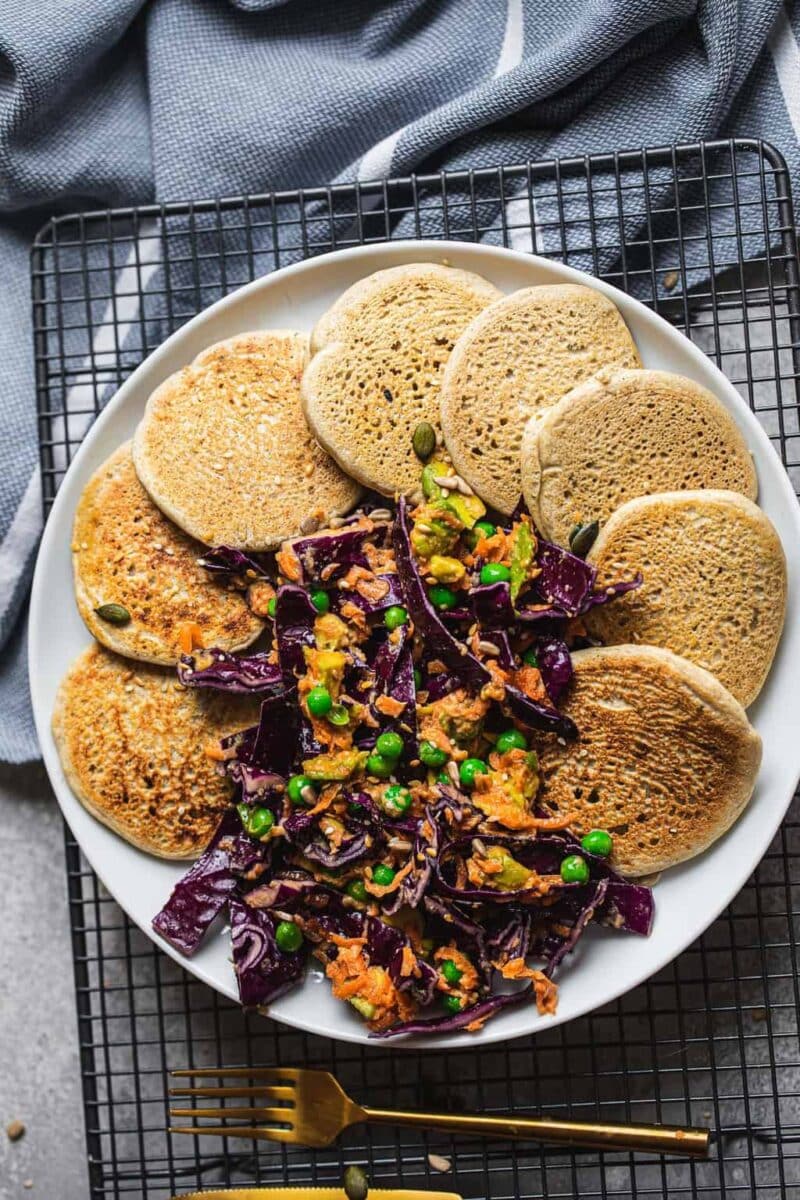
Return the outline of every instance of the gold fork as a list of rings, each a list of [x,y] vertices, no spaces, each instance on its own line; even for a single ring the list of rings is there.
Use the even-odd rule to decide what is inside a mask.
[[[316,1147],[328,1147],[345,1128],[360,1122],[403,1125],[496,1137],[525,1138],[572,1147],[635,1150],[702,1157],[708,1154],[710,1131],[704,1128],[578,1122],[541,1117],[486,1116],[382,1110],[359,1105],[349,1098],[330,1072],[280,1067],[258,1068],[212,1068],[172,1071],[174,1077],[242,1078],[263,1081],[259,1086],[182,1087],[170,1089],[169,1096],[206,1098],[215,1100],[238,1099],[277,1101],[276,1107],[246,1106],[240,1107],[170,1108],[172,1118],[214,1118],[265,1122],[256,1126],[200,1125],[171,1128],[170,1133],[198,1135],[215,1134],[230,1137],[277,1141]]]

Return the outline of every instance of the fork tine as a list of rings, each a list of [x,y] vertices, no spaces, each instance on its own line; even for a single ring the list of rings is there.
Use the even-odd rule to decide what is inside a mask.
[[[213,1126],[170,1127],[167,1132],[171,1134],[194,1135],[192,1136],[218,1135],[226,1137],[243,1138],[251,1140],[262,1140],[292,1143],[296,1142],[295,1130],[239,1127],[219,1125]]]
[[[297,1069],[282,1067],[238,1067],[234,1068],[216,1067],[192,1069],[179,1069],[173,1070],[169,1073],[175,1077],[222,1077],[282,1080],[293,1084],[297,1079],[299,1073]]]
[[[284,1108],[250,1107],[231,1107],[227,1108],[218,1106],[207,1108],[171,1108],[169,1112],[171,1117],[207,1118],[228,1119],[234,1118],[243,1120],[275,1121],[292,1126],[294,1109]]]
[[[293,1088],[283,1086],[261,1087],[222,1087],[218,1088],[206,1087],[169,1088],[167,1093],[171,1096],[180,1097],[195,1096],[212,1099],[219,1098],[256,1098],[261,1097],[272,1100],[293,1100],[296,1094]]]

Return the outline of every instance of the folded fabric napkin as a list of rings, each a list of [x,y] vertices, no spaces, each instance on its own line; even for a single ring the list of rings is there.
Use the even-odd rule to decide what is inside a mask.
[[[622,0],[366,0],[152,0],[38,0],[34,5],[0,0],[0,270],[3,281],[0,352],[4,375],[0,456],[0,758],[21,762],[39,754],[29,709],[24,642],[26,597],[41,524],[27,253],[34,233],[52,213],[133,203],[242,194],[342,180],[371,179],[416,170],[488,165],[729,135],[764,137],[782,149],[800,194],[800,4],[775,0]]]

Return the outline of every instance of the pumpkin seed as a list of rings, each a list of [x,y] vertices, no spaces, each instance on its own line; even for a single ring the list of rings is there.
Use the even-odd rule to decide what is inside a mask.
[[[359,1165],[351,1164],[345,1168],[343,1175],[344,1190],[348,1200],[366,1200],[369,1184],[367,1175]]]
[[[414,432],[412,441],[414,452],[421,461],[426,461],[432,454],[436,446],[436,436],[435,431],[431,424],[427,422],[421,422],[417,426]]]
[[[575,527],[570,534],[569,545],[572,553],[580,557],[585,557],[594,543],[599,533],[599,522],[596,520],[585,524],[581,524]]]
[[[125,607],[116,603],[109,603],[98,606],[94,611],[101,619],[115,626],[123,626],[130,622],[132,616]]]

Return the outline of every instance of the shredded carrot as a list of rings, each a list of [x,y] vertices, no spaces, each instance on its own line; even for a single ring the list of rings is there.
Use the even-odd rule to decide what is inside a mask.
[[[379,696],[375,702],[376,709],[383,715],[395,718],[402,714],[407,704],[397,700],[389,696]]]
[[[203,643],[202,638],[202,631],[199,625],[194,622],[187,622],[178,627],[178,640],[179,646],[182,652],[187,655],[191,654],[195,648],[202,648]]]
[[[294,582],[298,582],[301,577],[301,564],[293,548],[288,543],[284,543],[281,549],[276,555],[276,563],[281,573],[288,579]]]
[[[400,975],[406,977],[420,975],[420,969],[417,963],[415,954],[410,946],[406,944],[403,948],[400,967]]]
[[[366,946],[367,942],[367,937],[356,938],[354,937],[347,937],[333,933],[329,936],[332,943],[338,947],[345,948]]]
[[[375,883],[370,879],[365,881],[365,887],[368,892],[376,897],[381,898],[394,892],[398,889],[403,880],[407,877],[413,868],[413,863],[410,859],[405,866],[397,873],[391,883],[386,885],[380,885]]]
[[[528,967],[523,958],[519,957],[511,960],[502,966],[496,965],[504,979],[513,980],[529,979],[533,984],[535,998],[538,1011],[543,1015],[552,1014],[556,1011],[557,1003],[557,987],[542,971]]]

